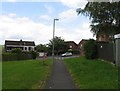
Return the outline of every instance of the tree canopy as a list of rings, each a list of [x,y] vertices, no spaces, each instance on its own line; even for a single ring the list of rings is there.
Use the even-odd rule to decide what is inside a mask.
[[[53,44],[53,40],[54,42],[54,46],[55,54],[59,54],[58,55],[68,50],[69,47],[68,46],[65,42],[63,38],[62,40],[61,37],[56,37],[53,39],[51,39],[49,44],[48,45],[51,50],[52,50]]]
[[[91,21],[91,30],[95,36],[96,35],[98,34],[105,33],[111,35],[113,35],[119,33],[120,33],[120,1],[118,2],[88,2],[85,7],[84,9],[79,8],[76,10],[78,14],[82,14],[89,17]]]

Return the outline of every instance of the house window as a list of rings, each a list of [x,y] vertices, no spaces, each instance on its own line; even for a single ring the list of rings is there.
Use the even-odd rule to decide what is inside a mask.
[[[82,43],[81,46],[82,48]]]
[[[31,47],[29,47],[29,50],[31,50]]]
[[[27,47],[25,47],[25,50],[27,50]]]
[[[72,48],[72,46],[69,47]]]

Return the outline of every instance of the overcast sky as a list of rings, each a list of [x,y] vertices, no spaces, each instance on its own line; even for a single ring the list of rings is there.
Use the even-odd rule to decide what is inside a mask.
[[[48,0],[50,1],[46,0],[46,2],[43,2],[39,0],[26,0],[26,2],[18,2],[21,0],[2,0],[2,1],[0,9],[1,14],[0,15],[0,44],[4,44],[4,41],[7,40],[18,40],[23,39],[21,40],[35,41],[35,44],[46,44],[52,39],[53,27],[53,19],[58,17],[59,21],[56,21],[55,37],[56,36],[61,37],[61,38],[66,40],[64,41],[74,41],[78,44],[81,39],[86,39],[93,38],[93,34],[90,31],[90,26],[89,28],[90,22],[89,18],[81,15],[77,15],[76,9],[79,8],[84,8],[84,7],[87,2],[88,1],[82,0],[70,0]]]

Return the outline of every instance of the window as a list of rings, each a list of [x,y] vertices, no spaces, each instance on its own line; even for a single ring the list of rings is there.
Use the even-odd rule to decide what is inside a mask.
[[[31,47],[29,47],[29,50],[31,50]]]
[[[27,47],[25,47],[25,50],[27,50]]]
[[[72,46],[69,47],[72,48]]]

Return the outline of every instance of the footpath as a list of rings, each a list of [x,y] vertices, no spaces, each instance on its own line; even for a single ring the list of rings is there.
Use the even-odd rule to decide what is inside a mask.
[[[75,89],[75,84],[74,84],[72,79],[67,68],[62,59],[55,59],[53,63],[52,72],[49,79],[48,80],[47,85],[46,83],[46,88],[44,89]]]

